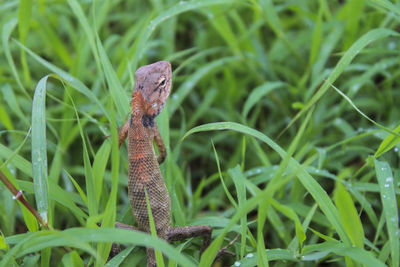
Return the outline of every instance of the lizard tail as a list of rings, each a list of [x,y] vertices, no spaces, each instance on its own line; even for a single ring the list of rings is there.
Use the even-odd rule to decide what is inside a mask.
[[[147,248],[147,267],[155,267],[157,266],[156,262],[155,253],[153,248]]]

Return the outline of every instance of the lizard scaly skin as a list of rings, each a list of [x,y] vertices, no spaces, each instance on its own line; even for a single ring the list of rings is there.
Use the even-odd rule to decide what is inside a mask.
[[[169,95],[172,80],[170,63],[166,61],[161,61],[141,67],[135,72],[135,85],[133,91],[131,104],[132,108],[131,116],[122,127],[119,133],[119,147],[128,136],[128,155],[129,163],[128,186],[128,193],[134,217],[140,229],[117,222],[116,227],[150,232],[150,226],[145,191],[147,192],[148,197],[155,225],[157,236],[170,242],[197,236],[204,236],[203,245],[200,251],[201,254],[210,244],[212,228],[206,225],[196,226],[171,227],[171,201],[160,170],[159,164],[165,159],[166,153],[165,147],[154,119],[162,110]],[[155,254],[153,248],[147,248],[147,266],[156,266]],[[154,152],[153,139],[156,143],[159,153],[158,158]],[[219,255],[227,252],[224,248]]]

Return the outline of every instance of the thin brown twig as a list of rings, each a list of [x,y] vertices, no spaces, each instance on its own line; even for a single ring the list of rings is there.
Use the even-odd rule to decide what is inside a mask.
[[[0,171],[0,179],[13,195],[13,199],[20,201],[36,218],[42,226],[43,226],[47,229],[50,230],[52,229],[43,219],[39,214],[27,201],[24,197],[22,191],[23,190],[17,190],[15,186],[11,183],[1,170]]]

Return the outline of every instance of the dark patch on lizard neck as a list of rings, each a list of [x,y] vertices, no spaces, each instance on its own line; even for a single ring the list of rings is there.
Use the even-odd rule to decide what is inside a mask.
[[[155,122],[154,119],[155,119],[155,115],[150,115],[144,114],[142,117],[142,122],[143,126],[147,128],[148,127],[153,127]]]

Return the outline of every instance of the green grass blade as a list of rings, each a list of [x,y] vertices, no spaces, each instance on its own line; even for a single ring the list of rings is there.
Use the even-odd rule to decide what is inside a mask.
[[[149,219],[149,221],[151,233],[152,236],[157,237],[157,233],[154,220],[152,213],[151,207],[148,195],[148,190],[145,186],[144,189],[146,198],[146,202]],[[161,252],[157,250],[154,250],[157,266],[163,267],[165,266]]]
[[[96,202],[99,203],[101,194],[103,187],[104,174],[109,156],[110,156],[111,148],[110,142],[107,139],[101,146],[97,152],[94,159],[93,164],[93,176],[95,181],[96,193]]]
[[[387,266],[379,260],[370,252],[360,248],[355,248],[351,246],[348,246],[339,242],[331,242],[329,241],[324,243],[314,245],[310,245],[304,248],[303,252],[303,256],[306,257],[309,253],[317,251],[323,252],[336,253],[334,254],[350,258],[356,262],[360,263],[366,266],[373,267],[382,267]]]
[[[29,29],[31,24],[31,20],[32,8],[33,0],[21,0],[19,5],[18,12],[18,29],[20,42],[24,45],[26,41],[28,36]],[[30,72],[26,59],[25,51],[21,49],[21,63],[23,70],[25,80],[29,85],[31,81]]]
[[[237,194],[238,201],[238,205],[241,206],[245,203],[246,199],[246,188],[244,182],[245,179],[239,165],[236,165],[233,169],[229,169],[228,172],[229,174],[232,178],[234,182]],[[247,217],[245,216],[240,219],[241,229],[241,239],[240,254],[240,258],[244,257],[246,241],[247,231]]]
[[[47,247],[64,246],[78,248],[83,250],[95,256],[96,252],[89,244],[92,242],[112,242],[128,244],[140,246],[147,246],[156,248],[169,258],[173,259],[182,266],[195,267],[194,263],[183,255],[176,249],[165,241],[157,238],[145,233],[141,232],[132,231],[124,229],[109,229],[72,228],[62,231],[44,231],[12,236],[6,238],[6,242],[11,245],[15,246],[4,256],[0,262],[1,267],[9,266],[9,261],[12,256],[20,257],[27,254],[35,252]]]
[[[49,62],[45,60],[26,47],[20,43],[16,41],[17,45],[21,47],[38,62],[45,67],[59,76],[65,82],[69,85],[74,88],[87,97],[94,103],[96,103],[99,108],[108,119],[109,117],[109,112],[105,109],[103,105],[93,92],[79,80],[68,73],[55,66]]]
[[[109,60],[101,42],[97,34],[96,35],[96,41],[97,47],[99,51],[101,61],[108,86],[116,107],[121,121],[125,118],[126,114],[128,114],[129,110],[129,98],[123,89],[121,84],[111,64],[110,60]]]
[[[221,183],[222,186],[227,197],[232,205],[236,208],[238,207],[237,203],[236,202],[228,189],[222,175],[219,158],[213,142],[212,140],[212,145],[214,153],[215,158],[217,165],[218,172]]]
[[[67,91],[68,96],[73,106],[81,137],[82,141],[83,153],[83,158],[84,170],[86,186],[86,193],[88,204],[89,216],[96,216],[98,213],[98,205],[96,199],[96,195],[97,195],[96,191],[95,182],[93,175],[93,170],[89,156],[85,136],[83,131],[83,127],[80,120],[76,107],[72,98]]]
[[[29,98],[30,98],[30,96],[25,89],[21,81],[16,67],[11,54],[9,44],[9,39],[12,32],[16,26],[18,22],[16,18],[13,18],[4,24],[2,28],[2,41],[4,52],[5,55],[8,63],[11,69],[11,71],[19,87],[24,94]]]
[[[350,194],[347,191],[343,184],[339,180],[336,185],[336,188],[334,192],[334,200],[339,212],[340,219],[352,243],[355,247],[364,248],[364,232],[360,218]]]
[[[400,134],[394,131],[393,131],[386,127],[376,122],[370,118],[359,109],[357,107],[350,98],[332,84],[330,84],[349,104],[361,115],[369,121],[378,127],[394,135],[398,138],[400,137]]]
[[[280,87],[285,85],[285,83],[281,82],[268,82],[266,83],[261,85],[252,90],[250,94],[247,98],[243,108],[242,114],[243,118],[246,118],[251,108],[262,99],[262,97],[266,95],[272,91],[279,88]]]
[[[238,61],[239,57],[225,57],[227,58],[222,58],[210,63],[199,69],[185,82],[181,85],[175,93],[173,93],[169,101],[169,109],[168,111],[171,116],[180,106],[185,98],[191,91],[194,87],[203,77],[211,72],[219,69],[223,69],[229,63],[233,62]]]
[[[381,143],[377,151],[375,152],[374,157],[377,158],[379,157],[390,150],[397,145],[400,140],[399,136],[395,136],[394,134],[389,134]],[[393,131],[393,132],[398,133],[400,133],[400,125],[398,125]]]
[[[371,1],[367,1],[368,4],[373,5],[377,5],[385,8],[387,11],[392,12],[393,12],[399,16],[400,16],[400,8],[396,5],[395,5],[391,2],[387,0],[373,0]]]
[[[374,161],[376,174],[380,189],[381,199],[385,216],[386,224],[389,237],[391,252],[392,266],[400,266],[399,257],[400,253],[399,242],[400,235],[399,222],[399,217],[397,203],[397,199],[394,188],[393,177],[392,171],[390,166],[387,162],[383,161],[379,161],[375,159]]]
[[[82,260],[77,251],[71,251],[63,256],[61,261],[64,267],[84,267],[84,264]]]
[[[47,156],[46,124],[46,104],[45,106],[46,98],[46,85],[47,81],[50,76],[44,76],[38,83],[36,87],[32,105],[32,135],[31,140],[32,170],[35,195],[38,213],[43,219],[46,224],[48,221],[48,201]]]

